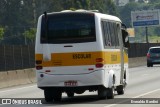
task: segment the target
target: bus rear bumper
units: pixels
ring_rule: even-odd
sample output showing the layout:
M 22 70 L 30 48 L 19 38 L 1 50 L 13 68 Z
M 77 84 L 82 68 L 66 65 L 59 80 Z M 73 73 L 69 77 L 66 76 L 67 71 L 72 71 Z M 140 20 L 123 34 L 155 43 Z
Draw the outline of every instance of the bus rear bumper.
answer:
M 51 75 L 43 73 L 37 73 L 37 84 L 39 88 L 48 87 L 77 87 L 88 86 L 103 85 L 104 83 L 104 79 L 105 81 L 104 76 L 105 78 L 104 74 L 105 74 L 104 70 L 99 70 L 88 74 L 84 74 L 68 75 Z M 66 84 L 67 82 L 71 82 L 69 81 L 74 82 L 76 83 L 74 84 Z M 40 76 L 44 75 L 43 76 L 43 77 Z

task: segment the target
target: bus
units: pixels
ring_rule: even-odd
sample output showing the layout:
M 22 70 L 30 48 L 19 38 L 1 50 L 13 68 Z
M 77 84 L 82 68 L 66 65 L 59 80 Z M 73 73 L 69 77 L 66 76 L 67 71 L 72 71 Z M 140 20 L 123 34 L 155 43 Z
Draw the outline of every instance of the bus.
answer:
M 68 97 L 74 97 L 75 94 L 82 94 L 87 90 L 90 92 L 97 91 L 97 97 L 101 99 L 107 99 L 105 98 L 113 99 L 116 90 L 118 94 L 124 94 L 125 88 L 128 83 L 129 76 L 128 71 L 128 53 L 127 49 L 129 45 L 128 40 L 128 34 L 124 25 L 118 17 L 97 12 L 89 10 L 77 10 L 75 11 L 65 11 L 49 13 L 45 13 L 40 16 L 38 20 L 35 49 L 35 64 L 37 80 L 37 84 L 38 88 L 44 90 L 44 95 L 46 102 L 55 101 L 61 101 L 62 97 L 62 93 L 66 93 Z

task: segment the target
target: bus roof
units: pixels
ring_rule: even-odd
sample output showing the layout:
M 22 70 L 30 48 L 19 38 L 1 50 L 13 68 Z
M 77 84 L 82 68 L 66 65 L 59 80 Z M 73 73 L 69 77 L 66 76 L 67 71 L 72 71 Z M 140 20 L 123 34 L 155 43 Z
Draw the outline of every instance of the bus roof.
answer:
M 95 13 L 97 16 L 103 19 L 111 20 L 121 22 L 121 21 L 118 17 L 111 15 L 100 13 Z
M 96 15 L 98 17 L 104 19 L 116 21 L 121 22 L 121 21 L 118 17 L 111 15 L 100 13 L 99 14 L 98 10 L 86 10 L 80 9 L 75 11 L 69 10 L 64 10 L 60 12 L 57 12 L 47 13 L 48 15 L 55 14 L 68 13 L 92 13 Z

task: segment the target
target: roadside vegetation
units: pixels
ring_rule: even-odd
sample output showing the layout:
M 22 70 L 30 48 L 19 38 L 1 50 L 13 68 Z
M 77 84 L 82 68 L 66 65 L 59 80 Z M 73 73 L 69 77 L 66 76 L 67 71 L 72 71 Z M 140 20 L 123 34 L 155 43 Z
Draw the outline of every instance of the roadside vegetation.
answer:
M 45 11 L 48 12 L 55 12 L 65 10 L 74 10 L 79 9 L 94 10 L 98 10 L 103 13 L 108 14 L 114 15 L 120 17 L 125 24 L 129 27 L 127 28 L 132 27 L 131 20 L 131 11 L 140 10 L 156 9 L 160 9 L 160 0 L 151 0 L 147 3 L 143 2 L 143 0 L 139 0 L 139 2 L 135 2 L 135 0 L 130 0 L 130 2 L 124 6 L 118 7 L 120 6 L 116 6 L 113 0 L 46 0 L 0 0 L 0 44 L 21 44 L 19 45 L 28 44 L 33 44 L 34 42 L 35 35 L 36 31 L 36 26 L 38 17 Z M 160 27 L 149 27 L 148 30 L 149 34 L 147 35 L 152 36 L 148 38 L 157 40 L 160 35 Z M 144 35 L 145 31 L 143 29 L 145 28 L 137 28 L 139 29 L 135 29 L 136 33 L 136 39 L 139 40 L 139 38 L 143 40 Z
M 136 0 L 130 0 L 131 2 L 127 4 L 126 5 L 121 7 L 117 7 L 118 15 L 121 19 L 126 25 L 129 29 L 130 28 L 132 27 L 131 18 L 131 11 L 144 10 L 160 9 L 160 0 L 147 0 L 150 1 L 146 3 L 142 0 L 139 0 L 139 2 L 133 2 Z M 148 34 L 149 42 L 154 43 L 152 42 L 156 43 L 160 43 L 160 26 L 153 26 L 155 27 L 151 26 L 153 27 L 148 27 Z M 146 42 L 146 32 L 144 27 L 137 27 L 139 28 L 135 28 L 135 42 Z

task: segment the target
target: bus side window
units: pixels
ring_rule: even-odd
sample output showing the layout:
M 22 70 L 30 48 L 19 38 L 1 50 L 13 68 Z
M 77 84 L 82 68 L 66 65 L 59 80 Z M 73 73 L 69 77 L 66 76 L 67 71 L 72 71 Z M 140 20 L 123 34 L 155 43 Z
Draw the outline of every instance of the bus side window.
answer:
M 117 46 L 121 45 L 119 43 L 119 36 L 118 35 L 120 34 L 118 34 L 120 30 L 119 24 L 115 23 L 114 25 L 114 29 L 115 35 L 116 46 Z
M 106 42 L 107 47 L 108 46 L 112 46 L 111 39 L 109 26 L 109 22 L 105 22 L 106 30 L 105 28 L 106 34 L 106 39 L 107 37 Z
M 102 31 L 103 37 L 104 46 L 105 48 L 112 45 L 111 42 L 110 31 L 108 22 L 104 21 L 101 22 L 102 27 Z
M 115 46 L 116 44 L 114 31 L 114 27 L 113 22 L 109 22 L 109 26 L 110 32 L 111 42 L 112 46 Z
M 107 47 L 105 46 L 115 48 L 119 46 L 119 39 L 118 34 L 120 30 L 120 25 L 115 22 L 107 21 L 102 21 L 101 23 L 102 27 L 102 31 L 103 35 L 104 46 Z

